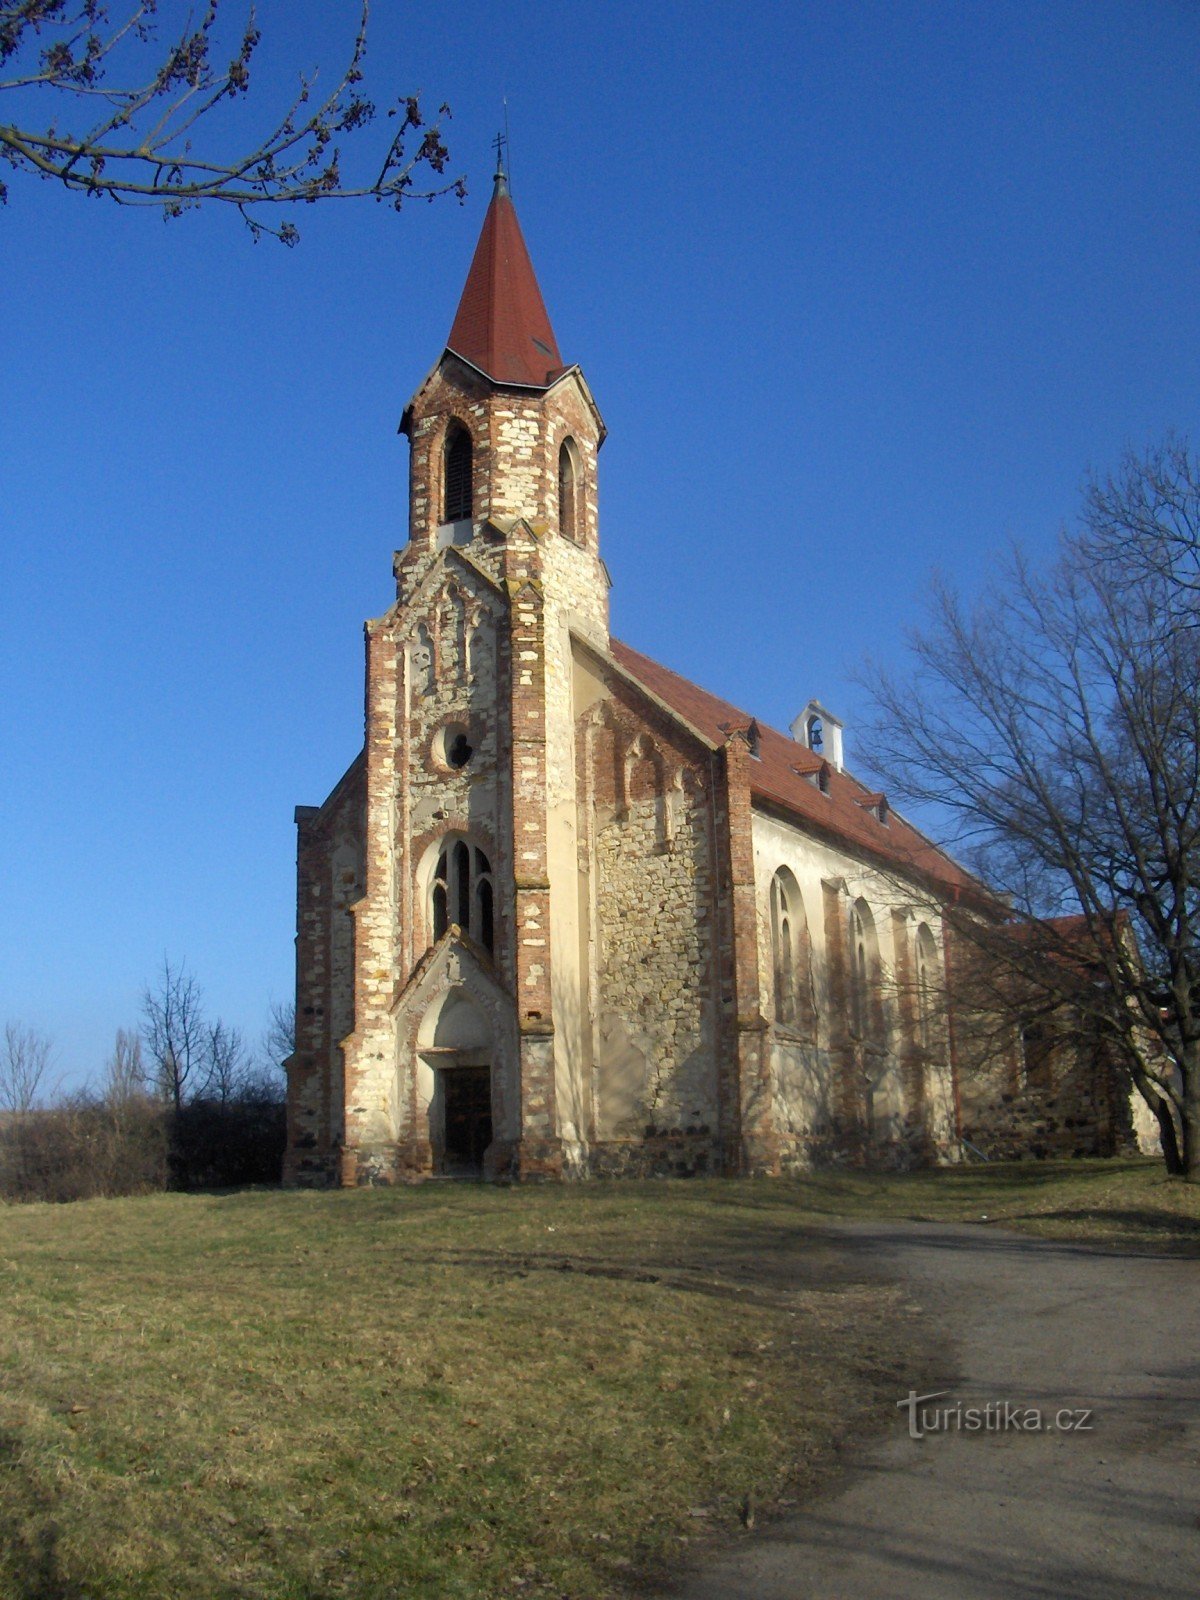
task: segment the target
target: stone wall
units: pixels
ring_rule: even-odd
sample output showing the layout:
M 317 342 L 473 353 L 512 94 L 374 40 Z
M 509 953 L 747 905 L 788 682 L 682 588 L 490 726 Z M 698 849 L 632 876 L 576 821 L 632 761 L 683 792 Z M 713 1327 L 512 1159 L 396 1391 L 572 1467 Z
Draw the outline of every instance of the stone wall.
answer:
M 1135 1119 L 1135 1091 L 1108 1044 L 1066 1009 L 1029 1030 L 1024 1049 L 1018 1041 L 1010 1051 L 975 1062 L 964 1074 L 962 1105 L 964 1138 L 992 1160 L 1063 1158 L 1138 1154 L 1139 1142 Z
M 714 942 L 716 884 L 713 859 L 712 798 L 707 753 L 696 748 L 668 720 L 640 705 L 615 674 L 592 669 L 593 692 L 577 721 L 576 761 L 583 919 L 591 925 L 578 1007 L 587 1037 L 587 1168 L 597 1173 L 705 1171 L 719 1168 L 717 953 Z
M 351 908 L 362 893 L 366 763 L 360 755 L 322 807 L 298 807 L 296 983 L 297 1000 L 295 1049 L 288 1068 L 288 1140 L 284 1175 L 286 1183 L 321 1184 L 334 1180 L 342 1137 L 343 1073 L 342 1044 L 354 1007 L 354 928 Z

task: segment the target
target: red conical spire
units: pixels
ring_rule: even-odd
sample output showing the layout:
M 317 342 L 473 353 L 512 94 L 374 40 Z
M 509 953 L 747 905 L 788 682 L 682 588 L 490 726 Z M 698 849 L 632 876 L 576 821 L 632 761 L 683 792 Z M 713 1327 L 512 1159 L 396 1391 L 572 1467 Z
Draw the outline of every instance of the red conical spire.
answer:
M 448 348 L 497 382 L 545 388 L 564 367 L 509 193 L 503 167 L 496 174 L 494 191 L 448 341 Z

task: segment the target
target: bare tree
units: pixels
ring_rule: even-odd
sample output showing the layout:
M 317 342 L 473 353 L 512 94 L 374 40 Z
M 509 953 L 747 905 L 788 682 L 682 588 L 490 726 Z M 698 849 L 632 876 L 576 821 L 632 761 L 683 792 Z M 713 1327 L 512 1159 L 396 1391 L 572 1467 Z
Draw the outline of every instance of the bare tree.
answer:
M 262 1040 L 262 1053 L 273 1066 L 280 1068 L 295 1051 L 295 1001 L 290 999 L 286 1001 L 273 1001 L 270 1006 L 268 1021 Z
M 0 1055 L 0 1107 L 18 1117 L 37 1107 L 39 1094 L 50 1060 L 52 1045 L 49 1039 L 35 1030 L 11 1020 L 5 1026 L 3 1051 Z
M 1087 557 L 1106 566 L 1108 581 L 1120 584 L 1133 565 L 1151 571 L 1178 592 L 1200 597 L 1200 465 L 1193 456 L 1186 440 L 1174 435 L 1140 455 L 1128 452 L 1116 473 L 1091 481 L 1086 490 L 1086 522 L 1080 545 Z M 1176 606 L 1162 619 L 1165 625 L 1195 625 L 1195 617 L 1184 617 L 1187 607 Z
M 131 1103 L 146 1094 L 147 1082 L 140 1037 L 135 1030 L 117 1029 L 113 1052 L 105 1064 L 101 1088 L 103 1104 L 118 1117 Z
M 250 1061 L 241 1032 L 218 1019 L 204 1029 L 204 1080 L 200 1092 L 204 1098 L 226 1105 L 240 1098 L 247 1086 L 250 1075 Z
M 916 668 L 904 682 L 879 674 L 873 755 L 893 791 L 949 820 L 954 844 L 1010 901 L 1027 935 L 1017 939 L 959 918 L 963 931 L 985 934 L 997 959 L 1007 960 L 1025 984 L 1070 996 L 1118 1046 L 1133 1081 L 1157 1116 L 1168 1167 L 1200 1182 L 1200 629 L 1200 471 L 1185 442 L 1174 441 L 1125 461 L 1118 477 L 1090 484 L 1079 527 L 1062 536 L 1057 561 L 1045 575 L 1012 554 L 977 605 L 967 606 L 944 584 L 935 589 L 930 623 L 912 637 Z
M 293 222 L 271 227 L 262 220 L 265 208 L 337 198 L 370 197 L 399 209 L 405 200 L 465 193 L 464 179 L 444 179 L 449 155 L 436 122 L 427 122 L 417 96 L 404 97 L 386 109 L 390 134 L 362 182 L 346 181 L 339 143 L 374 122 L 378 108 L 362 91 L 369 4 L 364 0 L 348 64 L 328 93 L 316 94 L 316 72 L 301 77 L 288 109 L 265 131 L 251 136 L 238 154 L 231 154 L 227 122 L 240 140 L 239 117 L 229 108 L 247 94 L 260 33 L 253 6 L 221 52 L 219 23 L 225 10 L 221 0 L 207 0 L 201 11 L 159 0 L 125 0 L 119 9 L 100 0 L 21 0 L 0 6 L 0 90 L 7 93 L 13 120 L 0 123 L 0 154 L 14 170 L 126 205 L 153 206 L 172 217 L 207 201 L 236 206 L 256 237 L 266 230 L 290 245 L 299 237 Z M 160 9 L 170 12 L 170 31 L 165 41 L 156 34 Z M 199 149 L 193 143 L 201 130 L 210 143 Z M 8 196 L 0 181 L 0 203 Z
M 265 1102 L 280 1103 L 286 1098 L 286 1062 L 295 1050 L 295 1000 L 271 1001 L 267 1022 L 258 1045 L 247 1087 L 252 1098 Z
M 146 987 L 142 1000 L 142 1036 L 151 1064 L 155 1085 L 162 1098 L 179 1110 L 190 1087 L 193 1091 L 205 1076 L 207 1031 L 203 1015 L 201 990 L 183 964 L 173 965 L 169 957 L 164 956 L 161 974 L 154 988 Z

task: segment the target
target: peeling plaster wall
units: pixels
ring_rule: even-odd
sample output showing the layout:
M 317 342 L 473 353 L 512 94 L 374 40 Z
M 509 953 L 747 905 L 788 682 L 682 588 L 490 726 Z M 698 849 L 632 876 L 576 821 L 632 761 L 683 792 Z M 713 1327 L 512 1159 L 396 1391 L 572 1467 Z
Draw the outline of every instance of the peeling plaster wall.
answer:
M 872 1124 L 872 1159 L 913 1160 L 952 1154 L 954 1135 L 953 1093 L 944 1021 L 945 976 L 940 908 L 919 884 L 882 871 L 766 812 L 755 810 L 753 824 L 760 958 L 760 1007 L 769 1024 L 774 1113 L 784 1167 L 803 1167 L 828 1157 L 859 1159 L 868 1153 L 868 1119 Z M 781 866 L 792 872 L 802 896 L 811 967 L 811 1011 L 789 1027 L 776 1018 L 770 899 L 771 880 Z M 869 1057 L 850 1031 L 849 954 L 851 905 L 861 898 L 871 908 L 878 943 L 880 1054 Z M 938 998 L 944 1014 L 930 1060 L 919 1055 L 913 992 L 913 942 L 923 922 L 935 939 L 939 962 Z

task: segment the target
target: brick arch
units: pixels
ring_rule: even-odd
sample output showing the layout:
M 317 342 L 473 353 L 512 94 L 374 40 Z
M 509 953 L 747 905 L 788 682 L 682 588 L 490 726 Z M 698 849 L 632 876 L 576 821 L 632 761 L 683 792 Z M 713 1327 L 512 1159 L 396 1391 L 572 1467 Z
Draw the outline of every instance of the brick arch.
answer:
M 491 865 L 493 888 L 494 950 L 499 951 L 503 916 L 500 896 L 496 893 L 498 852 L 493 836 L 475 821 L 462 815 L 455 815 L 444 819 L 412 840 L 410 858 L 413 876 L 413 951 L 418 952 L 431 948 L 434 942 L 431 909 L 433 878 L 441 843 L 449 837 L 460 838 L 483 850 Z

